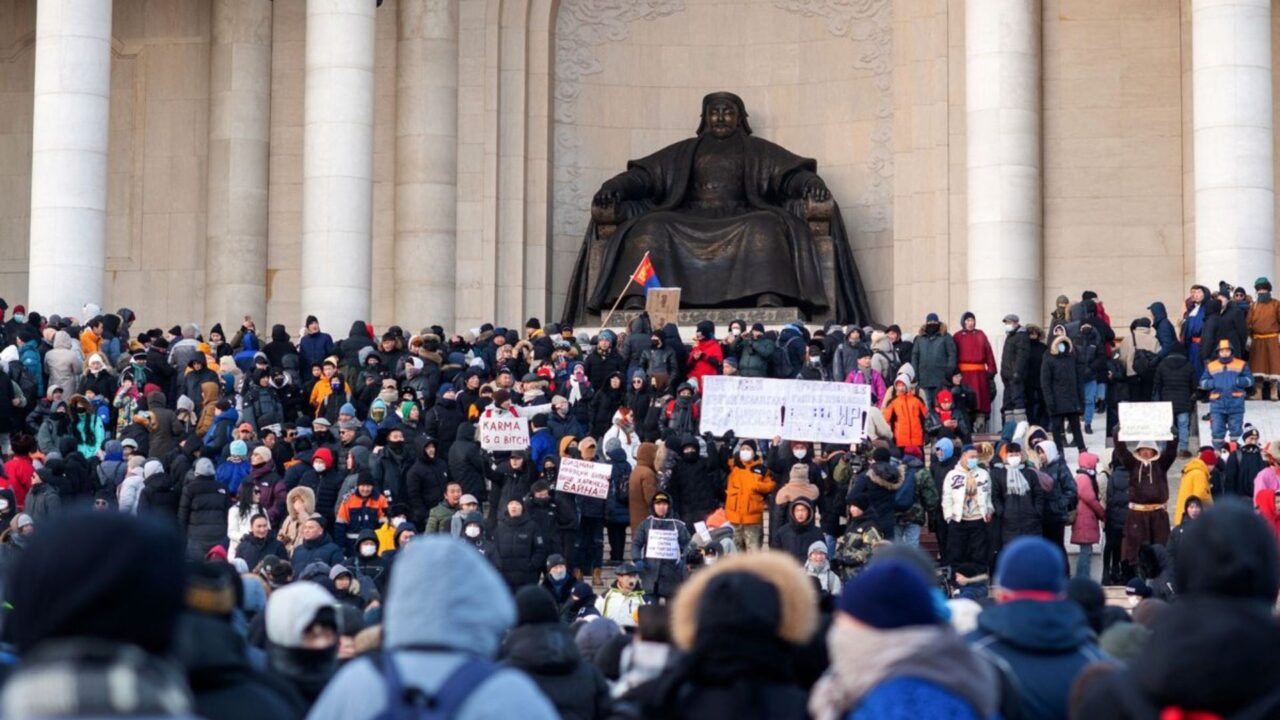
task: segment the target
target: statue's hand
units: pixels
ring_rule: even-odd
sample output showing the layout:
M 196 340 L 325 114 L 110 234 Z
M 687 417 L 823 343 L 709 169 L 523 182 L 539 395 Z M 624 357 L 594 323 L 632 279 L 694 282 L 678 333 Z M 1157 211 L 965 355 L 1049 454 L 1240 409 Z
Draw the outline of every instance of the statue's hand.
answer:
M 593 198 L 593 205 L 597 207 L 611 207 L 615 206 L 621 201 L 621 197 L 620 193 L 607 187 L 603 187 L 597 192 Z
M 825 202 L 831 198 L 830 192 L 824 182 L 819 177 L 813 177 L 805 182 L 803 189 L 803 194 L 806 199 L 819 202 Z

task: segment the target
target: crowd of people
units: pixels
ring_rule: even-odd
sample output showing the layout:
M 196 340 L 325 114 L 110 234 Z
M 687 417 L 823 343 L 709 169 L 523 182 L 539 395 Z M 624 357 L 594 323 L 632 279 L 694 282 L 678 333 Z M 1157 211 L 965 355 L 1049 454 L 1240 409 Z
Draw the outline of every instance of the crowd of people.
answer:
M 1253 298 L 1241 288 L 1193 286 L 1176 329 L 1162 302 L 1118 333 L 1096 293 L 1060 299 L 1044 328 L 1007 314 L 999 359 L 971 312 L 952 334 L 935 313 L 916 331 L 836 326 L 698 323 L 691 339 L 638 313 L 623 332 L 584 333 L 531 319 L 521 328 L 375 330 L 358 321 L 336 342 L 311 316 L 296 337 L 280 324 L 263 337 L 248 316 L 228 335 L 221 325 L 141 329 L 133 312 L 85 306 L 81 318 L 44 317 L 19 306 L 0 328 L 0 436 L 5 459 L 0 487 L 5 717 L 459 717 L 672 718 L 677 717 L 850 718 L 1269 717 L 1280 711 L 1277 625 L 1280 437 L 1266 444 L 1244 417 L 1246 397 L 1267 398 L 1280 375 L 1280 304 L 1260 277 Z M 718 374 L 868 384 L 873 400 L 862 441 L 852 446 L 704 433 L 699 426 L 704 378 Z M 1171 442 L 1121 440 L 1119 402 L 1170 402 L 1174 419 Z M 483 446 L 477 429 L 489 418 L 524 418 L 530 434 L 526 448 L 498 453 Z M 567 459 L 597 463 L 609 478 L 606 497 L 564 491 L 557 477 Z M 1212 438 L 1191 453 L 1197 400 L 1207 402 Z M 1241 648 L 1198 683 L 1202 653 L 1228 646 Z M 1133 611 L 1106 607 L 1103 585 L 1124 586 Z M 1111 461 L 1087 451 L 1100 414 Z M 1184 462 L 1170 520 L 1170 485 L 1179 456 Z

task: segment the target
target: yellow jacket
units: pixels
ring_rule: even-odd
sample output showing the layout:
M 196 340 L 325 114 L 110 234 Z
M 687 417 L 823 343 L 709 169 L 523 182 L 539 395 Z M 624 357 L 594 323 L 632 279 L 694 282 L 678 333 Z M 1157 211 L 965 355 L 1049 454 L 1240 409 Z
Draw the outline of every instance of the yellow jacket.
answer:
M 1213 500 L 1211 493 L 1210 469 L 1202 459 L 1195 457 L 1188 461 L 1182 470 L 1177 501 L 1175 508 L 1175 524 L 1181 524 L 1187 500 L 1193 496 L 1198 497 L 1206 508 L 1212 504 Z

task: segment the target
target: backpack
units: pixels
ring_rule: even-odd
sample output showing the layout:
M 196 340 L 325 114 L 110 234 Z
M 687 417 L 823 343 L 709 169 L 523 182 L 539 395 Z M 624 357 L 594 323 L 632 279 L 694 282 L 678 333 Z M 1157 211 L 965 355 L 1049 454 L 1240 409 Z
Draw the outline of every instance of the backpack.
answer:
M 466 702 L 499 668 L 496 664 L 479 658 L 467 658 L 444 681 L 435 693 L 429 694 L 418 688 L 404 685 L 390 652 L 381 652 L 375 661 L 386 686 L 386 705 L 374 720 L 446 720 L 454 717 Z
M 23 406 L 34 405 L 39 399 L 35 380 L 22 364 L 20 360 L 10 361 L 8 372 L 9 378 L 22 390 Z
M 616 500 L 620 503 L 625 504 L 629 503 L 629 487 L 630 473 L 628 472 L 617 481 L 613 483 L 613 488 Z
M 1154 375 L 1158 361 L 1156 353 L 1145 349 L 1138 349 L 1134 351 L 1132 363 L 1133 369 L 1135 374 L 1141 377 L 1148 377 Z
M 768 359 L 768 372 L 770 377 L 780 379 L 786 379 L 793 378 L 795 374 L 789 355 L 785 347 L 780 343 L 775 343 L 775 347 Z
M 916 491 L 915 474 L 908 471 L 903 473 L 905 478 L 895 492 L 894 497 L 894 510 L 897 512 L 904 512 L 909 510 L 914 506 L 916 499 Z

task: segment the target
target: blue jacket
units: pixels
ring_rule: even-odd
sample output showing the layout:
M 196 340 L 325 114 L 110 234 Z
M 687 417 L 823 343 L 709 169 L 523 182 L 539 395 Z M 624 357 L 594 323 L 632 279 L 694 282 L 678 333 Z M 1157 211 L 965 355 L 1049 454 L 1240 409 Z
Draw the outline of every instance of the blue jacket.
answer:
M 534 467 L 540 469 L 545 458 L 549 456 L 558 456 L 558 449 L 555 439 L 549 429 L 543 428 L 537 430 L 531 434 L 530 439 L 531 456 Z
M 323 562 L 331 567 L 344 562 L 344 556 L 339 546 L 332 541 L 328 535 L 322 535 L 319 539 L 305 541 L 294 549 L 290 560 L 292 565 L 297 568 L 296 573 L 300 574 L 310 564 L 316 562 Z
M 322 332 L 314 334 L 304 334 L 299 342 L 299 353 L 301 361 L 300 370 L 305 374 L 312 367 L 321 363 L 325 358 L 334 352 L 334 343 L 332 338 L 329 334 Z
M 225 460 L 217 467 L 215 479 L 227 489 L 229 495 L 235 496 L 244 478 L 250 474 L 251 466 L 247 460 L 236 462 Z
M 1234 356 L 1227 364 L 1216 358 L 1206 364 L 1204 376 L 1200 379 L 1200 388 L 1209 392 L 1212 412 L 1231 414 L 1243 413 L 1245 409 L 1245 399 L 1248 390 L 1253 384 L 1252 373 L 1246 362 Z
M 430 695 L 467 657 L 494 658 L 503 635 L 515 620 L 515 606 L 507 587 L 493 566 L 470 546 L 444 533 L 418 538 L 399 552 L 385 602 L 383 648 L 392 655 L 402 679 Z M 461 706 L 454 720 L 477 720 L 496 717 L 518 717 L 524 720 L 556 720 L 560 715 L 528 676 L 514 669 L 500 669 L 483 681 Z M 330 681 L 308 715 L 308 720 L 370 720 L 381 715 L 386 707 L 387 691 L 373 658 L 365 657 L 348 662 Z
M 19 350 L 20 360 L 23 367 L 33 378 L 37 386 L 38 398 L 28 398 L 29 406 L 34 407 L 39 400 L 44 398 L 45 392 L 45 379 L 41 359 L 38 348 L 38 341 L 32 340 L 21 345 Z M 106 398 L 109 403 L 114 398 Z
M 1069 691 L 1079 672 L 1088 664 L 1109 659 L 1094 642 L 1081 606 L 1069 600 L 1050 601 L 1018 600 L 987 608 L 978 616 L 978 628 L 966 637 L 974 650 L 986 656 L 1014 679 L 1024 716 L 1045 720 L 1067 720 Z
M 845 716 L 846 720 L 918 720 L 925 717 L 934 720 L 983 720 L 966 700 L 953 692 L 929 681 L 912 677 L 895 677 L 879 684 L 872 690 Z
M 1168 317 L 1167 311 L 1163 302 L 1155 301 L 1148 308 L 1152 315 L 1153 321 L 1153 329 L 1155 333 L 1159 348 L 1157 359 L 1163 359 L 1177 343 L 1177 337 L 1175 329 Z

